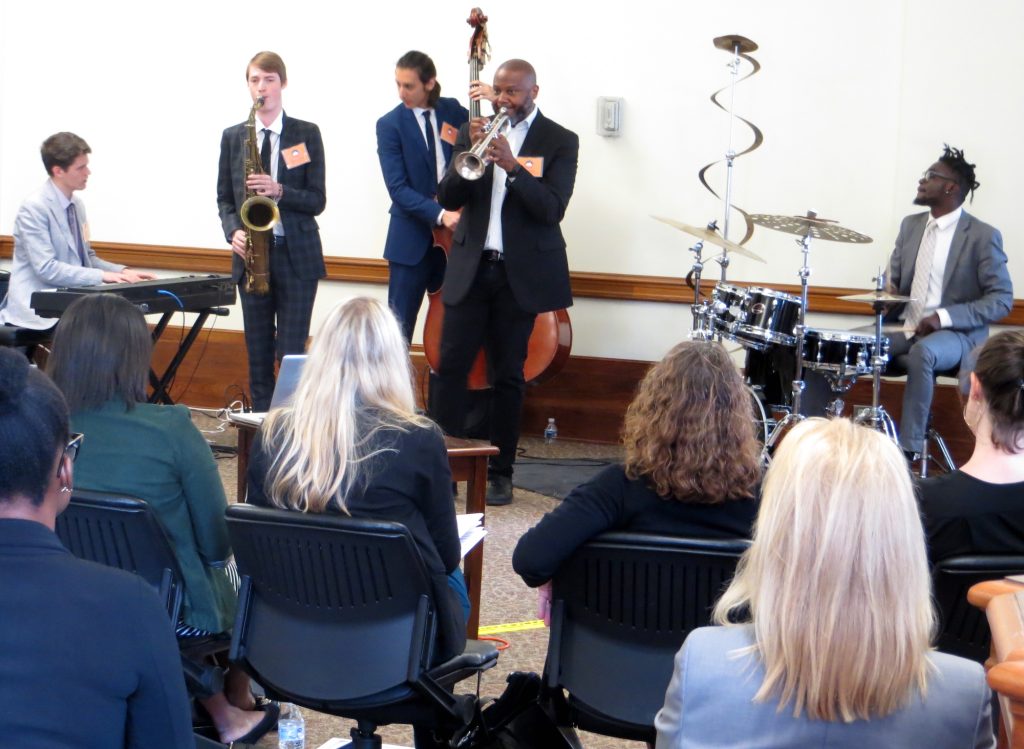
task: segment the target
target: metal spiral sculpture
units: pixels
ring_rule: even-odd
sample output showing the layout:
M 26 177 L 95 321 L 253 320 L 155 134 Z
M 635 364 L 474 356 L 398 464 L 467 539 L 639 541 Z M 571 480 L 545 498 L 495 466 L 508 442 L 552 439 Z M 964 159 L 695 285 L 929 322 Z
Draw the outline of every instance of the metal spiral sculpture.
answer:
M 729 65 L 733 79 L 730 84 L 714 92 L 709 99 L 715 106 L 730 115 L 729 138 L 729 148 L 724 158 L 711 162 L 700 169 L 698 176 L 701 183 L 715 198 L 724 199 L 710 185 L 706 178 L 707 170 L 723 161 L 727 162 L 727 172 L 723 236 L 728 240 L 730 211 L 734 210 L 743 216 L 745 224 L 745 232 L 743 238 L 736 243 L 741 245 L 747 242 L 753 234 L 754 224 L 748 213 L 731 203 L 732 167 L 734 159 L 754 151 L 764 142 L 763 134 L 755 124 L 741 117 L 736 116 L 733 109 L 734 90 L 736 83 L 744 81 L 759 72 L 761 66 L 749 53 L 757 50 L 758 45 L 747 38 L 737 35 L 716 37 L 713 41 L 715 47 L 730 52 L 734 57 Z M 754 136 L 753 142 L 745 149 L 736 154 L 732 149 L 733 119 L 738 119 L 750 128 Z M 750 72 L 738 79 L 740 59 L 748 61 L 752 67 Z M 718 96 L 727 90 L 731 93 L 729 109 L 719 102 Z

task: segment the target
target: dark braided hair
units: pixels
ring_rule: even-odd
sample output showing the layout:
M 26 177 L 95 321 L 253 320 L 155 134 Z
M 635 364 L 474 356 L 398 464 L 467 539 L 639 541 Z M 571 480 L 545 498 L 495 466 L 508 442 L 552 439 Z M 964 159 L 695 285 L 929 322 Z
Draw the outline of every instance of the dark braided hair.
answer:
M 980 185 L 975 178 L 975 164 L 968 163 L 965 159 L 963 151 L 944 143 L 944 152 L 938 161 L 949 167 L 956 175 L 961 194 L 961 201 L 970 194 L 970 202 L 973 202 L 973 193 Z

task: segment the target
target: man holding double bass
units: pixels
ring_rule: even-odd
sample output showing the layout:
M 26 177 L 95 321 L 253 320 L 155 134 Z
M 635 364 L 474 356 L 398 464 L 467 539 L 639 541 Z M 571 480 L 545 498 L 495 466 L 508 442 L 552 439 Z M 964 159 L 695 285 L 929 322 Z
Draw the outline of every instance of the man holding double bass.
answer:
M 572 306 L 566 247 L 560 225 L 574 188 L 579 145 L 578 136 L 542 115 L 534 103 L 539 90 L 533 65 L 517 58 L 500 65 L 494 76 L 494 108 L 507 110 L 510 128 L 492 139 L 482 155 L 487 164 L 481 179 L 466 179 L 453 167 L 458 154 L 485 140 L 486 118 L 477 118 L 462 126 L 454 148 L 453 163 L 438 187 L 438 203 L 446 210 L 462 209 L 462 218 L 455 228 L 442 295 L 445 313 L 442 332 L 440 363 L 433 414 L 447 433 L 460 436 L 465 418 L 467 377 L 481 345 L 485 348 L 494 377 L 490 437 L 501 453 L 490 461 L 487 504 L 504 506 L 512 501 L 512 474 L 525 389 L 523 369 L 536 314 Z

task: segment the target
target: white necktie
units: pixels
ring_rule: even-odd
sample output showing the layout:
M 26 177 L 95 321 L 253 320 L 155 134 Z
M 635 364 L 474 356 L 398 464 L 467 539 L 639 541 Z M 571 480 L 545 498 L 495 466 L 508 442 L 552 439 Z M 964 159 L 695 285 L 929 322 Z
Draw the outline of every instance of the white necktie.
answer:
M 928 296 L 931 273 L 936 246 L 937 230 L 937 225 L 934 219 L 929 218 L 916 259 L 911 294 L 913 300 L 909 303 L 907 313 L 905 317 L 905 329 L 913 331 L 924 315 Z

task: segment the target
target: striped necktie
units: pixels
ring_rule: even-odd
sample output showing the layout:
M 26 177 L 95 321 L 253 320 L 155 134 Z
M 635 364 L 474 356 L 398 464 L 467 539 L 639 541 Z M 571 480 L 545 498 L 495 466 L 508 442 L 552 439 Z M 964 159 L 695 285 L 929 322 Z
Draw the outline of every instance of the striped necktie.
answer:
M 68 225 L 75 240 L 76 248 L 79 258 L 83 267 L 90 267 L 84 246 L 84 241 L 77 215 L 75 204 L 72 201 L 67 208 L 67 213 Z
M 912 300 L 909 304 L 905 320 L 907 330 L 914 330 L 924 316 L 927 302 L 933 262 L 937 239 L 937 222 L 929 217 L 915 263 L 914 276 L 911 289 Z

